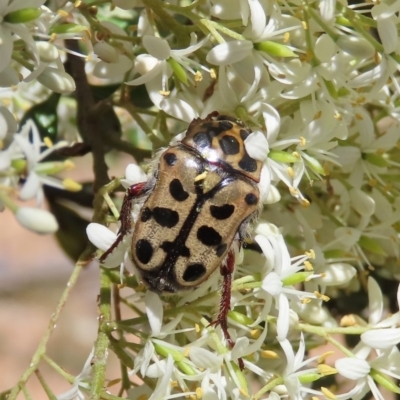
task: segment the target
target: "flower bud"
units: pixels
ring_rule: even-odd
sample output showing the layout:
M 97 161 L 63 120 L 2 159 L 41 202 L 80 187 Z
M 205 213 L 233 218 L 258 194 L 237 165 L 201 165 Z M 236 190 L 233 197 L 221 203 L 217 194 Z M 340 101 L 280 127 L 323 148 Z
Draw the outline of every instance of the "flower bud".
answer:
M 374 56 L 375 50 L 373 46 L 365 39 L 361 37 L 352 36 L 348 35 L 340 35 L 336 42 L 336 43 L 341 50 L 352 55 L 357 58 L 364 59 L 370 58 Z
M 42 73 L 37 78 L 40 83 L 48 88 L 53 91 L 57 93 L 65 94 L 73 92 L 75 89 L 75 83 L 72 77 L 67 73 L 56 68 L 50 67 L 46 67 Z
M 58 229 L 58 224 L 54 216 L 49 212 L 45 210 L 31 207 L 19 207 L 15 213 L 15 216 L 17 220 L 21 225 L 30 230 L 42 234 L 47 234 L 56 232 Z
M 40 16 L 41 12 L 42 11 L 38 8 L 23 8 L 25 9 L 21 9 L 8 13 L 4 18 L 6 22 L 15 23 L 26 23 L 32 21 L 36 19 Z
M 52 43 L 43 41 L 39 41 L 35 43 L 41 60 L 48 63 L 55 61 L 59 58 L 59 53 L 57 49 Z
M 98 42 L 93 46 L 93 50 L 102 61 L 109 63 L 114 63 L 118 62 L 119 58 L 119 53 L 117 49 L 109 44 L 105 42 Z

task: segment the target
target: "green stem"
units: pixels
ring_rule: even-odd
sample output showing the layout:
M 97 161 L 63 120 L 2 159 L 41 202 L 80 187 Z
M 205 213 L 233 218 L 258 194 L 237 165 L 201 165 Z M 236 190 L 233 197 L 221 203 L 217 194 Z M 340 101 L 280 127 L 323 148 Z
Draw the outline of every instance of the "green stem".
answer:
M 351 9 L 346 7 L 342 7 L 342 12 L 345 17 L 351 22 L 356 31 L 362 35 L 369 43 L 373 45 L 377 52 L 382 53 L 384 53 L 384 49 L 382 44 L 381 44 L 371 35 L 368 32 L 364 27 L 359 17 L 359 14 L 355 12 Z
M 42 386 L 49 399 L 50 400 L 57 400 L 56 396 L 54 394 L 38 369 L 35 372 L 35 374 Z
M 279 377 L 276 378 L 272 380 L 255 394 L 253 397 L 253 400 L 257 400 L 264 394 L 268 392 L 278 385 L 280 385 L 284 383 L 283 378 Z
M 329 334 L 344 334 L 359 335 L 363 333 L 371 330 L 371 326 L 367 326 L 361 327 L 362 326 L 340 327 L 335 327 L 329 328 L 321 326 L 316 326 L 305 324 L 298 324 L 297 329 L 303 332 L 306 332 L 316 334 L 325 338 L 327 338 Z
M 15 400 L 19 392 L 25 385 L 27 381 L 37 368 L 39 363 L 46 351 L 47 344 L 54 329 L 61 312 L 69 296 L 72 289 L 76 283 L 83 266 L 84 262 L 80 259 L 74 268 L 54 313 L 51 318 L 45 333 L 41 340 L 37 349 L 34 354 L 27 370 L 23 373 L 16 386 L 11 391 L 7 400 Z
M 106 366 L 108 354 L 108 349 L 110 342 L 107 334 L 103 332 L 99 328 L 98 336 L 95 345 L 94 354 L 93 377 L 90 400 L 101 400 L 101 395 L 105 386 L 105 380 Z M 111 321 L 111 282 L 108 276 L 100 269 L 100 281 L 99 318 L 100 326 Z
M 69 374 L 61 367 L 51 359 L 45 354 L 42 357 L 43 361 L 48 362 L 46 363 L 50 366 L 66 380 L 71 384 L 74 382 L 75 378 L 73 375 Z
M 179 46 L 186 47 L 189 43 L 190 39 L 189 34 L 185 26 L 180 23 L 168 13 L 165 9 L 165 3 L 160 0 L 143 0 L 144 5 L 150 8 L 158 18 L 158 22 L 162 25 L 165 30 L 173 34 L 177 40 L 177 45 Z

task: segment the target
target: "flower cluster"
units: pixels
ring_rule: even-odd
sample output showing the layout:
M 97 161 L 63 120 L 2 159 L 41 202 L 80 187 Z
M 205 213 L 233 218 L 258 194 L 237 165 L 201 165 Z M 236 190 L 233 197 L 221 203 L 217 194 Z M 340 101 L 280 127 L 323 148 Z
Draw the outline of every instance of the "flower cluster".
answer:
M 154 151 L 181 141 L 189 123 L 215 111 L 238 119 L 253 130 L 244 143 L 248 155 L 263 164 L 259 186 L 262 210 L 245 249 L 233 245 L 236 261 L 229 316 L 229 333 L 235 345 L 231 349 L 220 326 L 209 325 L 215 316 L 220 284 L 217 272 L 196 290 L 161 297 L 145 289 L 138 278 L 130 256 L 130 238 L 135 226 L 119 234 L 105 226 L 106 219 L 98 206 L 95 222 L 86 229 L 90 240 L 102 253 L 112 248 L 104 259 L 102 272 L 110 282 L 132 288 L 124 302 L 136 313 L 129 320 L 101 320 L 101 329 L 124 369 L 124 395 L 135 400 L 145 395 L 152 400 L 182 397 L 215 399 L 314 398 L 362 399 L 369 390 L 378 399 L 384 398 L 379 388 L 400 393 L 392 379 L 399 379 L 399 296 L 392 316 L 384 315 L 384 298 L 378 282 L 394 281 L 397 290 L 400 235 L 399 167 L 400 117 L 398 112 L 400 47 L 397 30 L 400 8 L 398 1 L 348 5 L 334 0 L 279 2 L 264 0 L 207 0 L 203 1 L 119 0 L 95 2 L 99 6 L 64 2 L 61 11 L 41 0 L 18 1 L 8 0 L 0 8 L 2 19 L 0 26 L 0 85 L 5 87 L 37 81 L 52 91 L 63 94 L 73 91 L 76 85 L 61 65 L 65 52 L 83 57 L 64 43 L 63 39 L 82 40 L 82 52 L 86 52 L 86 81 L 101 83 L 110 90 L 101 100 L 127 112 L 132 119 L 122 124 L 127 141 L 109 140 L 105 146 L 136 155 L 129 140 L 139 149 L 144 136 Z M 41 184 L 61 185 L 48 175 L 59 171 L 60 166 L 41 162 L 52 149 L 65 145 L 62 141 L 41 153 L 42 143 L 34 125 L 29 122 L 16 134 L 15 119 L 5 106 L 0 111 L 0 137 L 6 146 L 0 153 L 0 202 L 14 211 L 18 220 L 22 223 L 27 212 L 11 203 L 8 191 L 18 189 L 21 200 L 35 197 L 40 204 L 42 200 Z M 124 179 L 114 181 L 126 187 L 150 179 L 157 165 L 157 156 L 151 165 L 128 165 Z M 74 388 L 58 398 L 84 398 L 92 390 L 89 359 L 83 372 L 74 381 Z M 345 308 L 341 299 L 367 290 L 370 304 L 367 310 Z M 351 390 L 323 387 L 322 379 L 330 375 L 355 381 Z M 331 336 L 335 333 L 361 336 L 358 344 L 350 349 Z M 309 353 L 327 340 L 335 347 L 336 363 L 325 354 Z M 119 215 L 108 193 L 103 193 L 117 223 Z M 134 204 L 130 218 L 135 224 L 143 200 Z M 96 341 L 95 360 L 101 346 Z M 140 340 L 130 341 L 132 333 Z

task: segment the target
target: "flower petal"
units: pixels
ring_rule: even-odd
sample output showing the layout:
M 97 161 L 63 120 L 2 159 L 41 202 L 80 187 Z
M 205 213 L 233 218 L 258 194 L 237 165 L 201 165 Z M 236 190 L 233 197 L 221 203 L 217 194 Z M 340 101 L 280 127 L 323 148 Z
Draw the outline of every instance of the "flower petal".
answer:
M 370 366 L 367 361 L 357 358 L 348 357 L 336 360 L 335 364 L 335 368 L 338 370 L 341 375 L 349 379 L 354 380 L 358 380 L 366 377 L 370 371 Z

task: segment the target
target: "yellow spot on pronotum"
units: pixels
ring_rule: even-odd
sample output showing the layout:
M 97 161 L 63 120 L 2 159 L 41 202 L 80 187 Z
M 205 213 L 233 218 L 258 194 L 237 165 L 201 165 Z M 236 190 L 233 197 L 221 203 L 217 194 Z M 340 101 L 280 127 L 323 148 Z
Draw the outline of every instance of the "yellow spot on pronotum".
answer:
M 67 178 L 68 179 L 64 179 L 62 183 L 66 190 L 74 192 L 80 191 L 82 189 L 82 185 L 77 182 L 74 181 L 74 180 Z
M 324 396 L 330 400 L 335 400 L 336 398 L 336 396 L 328 389 L 324 387 L 321 387 L 321 391 L 324 395 Z
M 204 172 L 196 176 L 194 180 L 196 182 L 203 180 L 206 178 L 208 172 L 206 171 L 204 171 Z
M 271 350 L 264 350 L 263 352 L 262 350 L 260 354 L 262 358 L 271 359 L 279 359 L 279 355 L 275 352 Z

